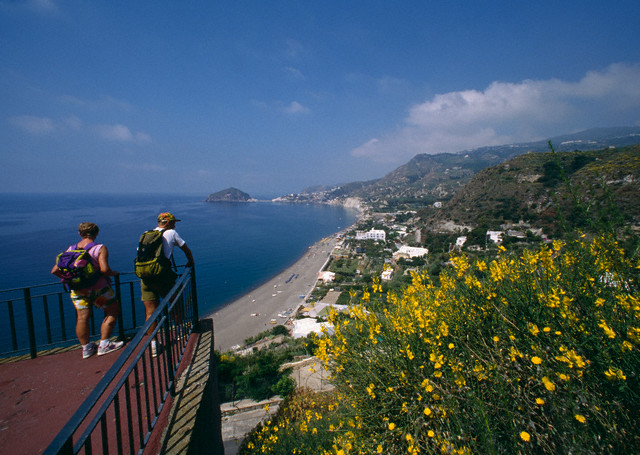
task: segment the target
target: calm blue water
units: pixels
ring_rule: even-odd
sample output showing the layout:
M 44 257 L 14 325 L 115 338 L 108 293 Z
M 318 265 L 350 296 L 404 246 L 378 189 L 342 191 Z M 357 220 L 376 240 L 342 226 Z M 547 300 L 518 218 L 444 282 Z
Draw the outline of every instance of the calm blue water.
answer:
M 157 214 L 163 211 L 170 211 L 183 221 L 177 223 L 177 230 L 191 248 L 195 258 L 200 312 L 204 315 L 237 298 L 274 276 L 299 258 L 313 242 L 349 226 L 354 222 L 356 214 L 340 207 L 265 203 L 202 203 L 205 196 L 155 195 L 0 194 L 0 245 L 0 263 L 3 269 L 0 273 L 0 289 L 55 282 L 55 278 L 49 274 L 57 254 L 79 240 L 77 225 L 84 220 L 94 222 L 100 226 L 99 242 L 109 247 L 111 268 L 123 272 L 131 272 L 139 236 L 145 230 L 155 227 Z M 176 250 L 176 262 L 180 265 L 186 262 L 181 250 Z

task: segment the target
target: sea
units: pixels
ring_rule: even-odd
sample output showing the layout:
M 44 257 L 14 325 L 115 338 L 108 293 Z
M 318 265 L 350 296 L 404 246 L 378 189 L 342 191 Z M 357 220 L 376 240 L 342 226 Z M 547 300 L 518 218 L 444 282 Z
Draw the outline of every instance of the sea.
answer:
M 101 230 L 96 240 L 108 246 L 111 268 L 120 272 L 133 272 L 133 262 L 141 233 L 156 226 L 156 217 L 160 212 L 170 211 L 179 219 L 176 229 L 192 251 L 195 259 L 199 307 L 201 315 L 209 314 L 247 293 L 272 278 L 299 259 L 314 242 L 350 227 L 359 215 L 354 210 L 331 205 L 274 203 L 270 201 L 242 203 L 204 202 L 204 195 L 154 194 L 0 194 L 0 260 L 0 290 L 57 282 L 50 272 L 58 254 L 80 240 L 77 231 L 78 224 L 84 221 L 95 222 Z M 187 262 L 181 250 L 176 249 L 174 255 L 178 266 Z

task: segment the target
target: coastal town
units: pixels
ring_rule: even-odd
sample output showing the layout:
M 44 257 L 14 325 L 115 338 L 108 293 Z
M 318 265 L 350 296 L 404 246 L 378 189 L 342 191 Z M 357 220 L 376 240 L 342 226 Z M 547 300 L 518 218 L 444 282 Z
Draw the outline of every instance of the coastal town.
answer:
M 451 265 L 450 258 L 452 254 L 462 253 L 483 257 L 496 253 L 499 246 L 506 243 L 523 247 L 529 244 L 549 241 L 539 228 L 535 228 L 525 223 L 504 225 L 484 231 L 484 237 L 460 235 L 455 233 L 426 234 L 420 229 L 416 229 L 416 212 L 401 211 L 392 213 L 381 213 L 365 210 L 355 225 L 344 231 L 336 234 L 334 239 L 325 239 L 320 244 L 329 248 L 321 250 L 327 257 L 318 271 L 311 290 L 299 296 L 298 305 L 283 305 L 274 317 L 269 317 L 269 325 L 282 325 L 286 327 L 289 335 L 294 338 L 303 338 L 313 333 L 319 336 L 332 329 L 326 320 L 332 310 L 345 311 L 349 304 L 359 300 L 364 290 L 378 279 L 385 292 L 399 290 L 411 282 L 411 273 L 428 272 L 435 278 L 442 268 Z M 244 356 L 269 344 L 262 339 L 249 344 L 237 343 L 228 349 Z M 273 285 L 274 292 L 271 296 L 277 300 L 292 281 L 299 279 L 299 274 L 292 272 L 282 285 Z M 259 305 L 253 305 L 256 311 L 249 313 L 252 318 L 260 317 Z
M 368 208 L 360 201 L 361 214 L 354 225 L 330 238 L 323 239 L 311 248 L 301 261 L 320 256 L 319 269 L 309 270 L 310 263 L 298 263 L 252 293 L 213 315 L 216 325 L 217 349 L 222 351 L 221 360 L 223 364 L 237 356 L 250 358 L 257 353 L 283 352 L 280 370 L 295 382 L 292 387 L 309 387 L 318 391 L 331 389 L 330 372 L 323 368 L 311 349 L 302 354 L 296 346 L 313 344 L 311 340 L 333 334 L 333 326 L 328 320 L 331 312 L 348 312 L 350 305 L 359 301 L 373 282 L 379 282 L 383 293 L 399 292 L 411 282 L 413 273 L 429 273 L 435 280 L 442 269 L 451 266 L 451 255 L 463 253 L 479 257 L 490 257 L 496 254 L 500 246 L 507 243 L 513 247 L 548 241 L 541 230 L 524 223 L 503 225 L 484 231 L 484 236 L 459 235 L 463 228 L 457 226 L 452 233 L 427 233 L 416 227 L 419 223 L 415 211 L 375 212 Z M 258 401 L 242 395 L 223 405 L 223 439 L 228 450 L 235 450 L 247 432 L 260 422 L 277 411 L 282 398 L 277 396 L 264 396 Z M 248 330 L 260 331 L 228 345 L 225 322 L 232 310 L 235 317 L 246 320 Z M 298 295 L 291 287 L 298 284 L 304 269 L 312 273 L 306 277 L 314 284 L 306 284 L 306 293 Z M 223 389 L 230 386 L 223 374 L 219 383 Z M 298 353 L 289 358 L 285 353 L 293 350 Z

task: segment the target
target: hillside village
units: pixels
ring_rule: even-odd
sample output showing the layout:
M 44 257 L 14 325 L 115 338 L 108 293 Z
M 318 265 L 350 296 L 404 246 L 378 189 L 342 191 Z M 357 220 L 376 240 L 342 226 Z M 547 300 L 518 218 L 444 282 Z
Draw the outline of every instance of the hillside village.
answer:
M 316 286 L 308 301 L 285 323 L 295 338 L 305 336 L 312 332 L 321 335 L 323 327 L 331 329 L 325 321 L 331 308 L 340 311 L 346 309 L 348 304 L 360 297 L 363 289 L 377 279 L 385 291 L 396 290 L 411 282 L 411 272 L 419 273 L 427 269 L 435 278 L 441 268 L 450 265 L 449 259 L 452 254 L 462 253 L 483 256 L 495 254 L 499 246 L 507 243 L 521 247 L 526 245 L 549 240 L 539 228 L 535 228 L 525 223 L 500 225 L 484 231 L 484 237 L 453 234 L 426 234 L 415 226 L 417 212 L 400 211 L 396 213 L 364 213 L 355 227 L 337 235 L 339 241 L 331 254 L 331 259 L 319 274 Z M 427 247 L 417 245 L 433 245 L 432 251 Z M 446 244 L 441 243 L 443 238 L 447 240 Z

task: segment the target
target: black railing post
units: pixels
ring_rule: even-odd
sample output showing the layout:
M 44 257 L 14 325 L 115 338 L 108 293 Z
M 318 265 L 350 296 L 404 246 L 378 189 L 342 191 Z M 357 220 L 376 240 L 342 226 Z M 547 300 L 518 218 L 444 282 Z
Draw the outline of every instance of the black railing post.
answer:
M 61 292 L 57 294 L 58 300 L 58 305 L 60 321 L 60 327 L 62 335 L 62 340 L 67 340 L 67 334 L 65 318 L 64 311 L 64 305 Z
M 135 307 L 136 307 L 135 303 L 134 294 L 133 282 L 128 282 L 129 288 L 130 303 L 131 313 L 131 322 L 133 327 L 137 327 L 136 312 Z M 121 311 L 122 309 L 122 301 L 121 303 Z
M 121 294 L 121 286 L 120 279 L 119 275 L 115 275 L 114 279 L 115 283 L 116 293 L 116 298 L 118 302 L 119 308 L 119 312 L 117 320 L 118 320 L 119 332 L 119 340 L 124 340 L 125 338 L 124 324 L 123 315 L 123 310 Z
M 195 266 L 192 265 L 190 268 L 191 276 L 191 294 L 193 313 L 193 325 L 196 325 L 199 319 L 199 315 L 197 298 Z
M 30 352 L 31 358 L 37 358 L 37 350 L 33 312 L 30 288 L 24 288 L 23 291 L 25 306 L 29 343 Z
M 73 450 L 73 446 L 72 439 L 70 436 L 64 443 L 60 449 L 57 453 L 57 455 L 73 455 L 74 451 Z
M 13 306 L 13 301 L 9 300 L 8 303 L 8 311 L 9 315 L 10 327 L 12 343 L 12 348 L 14 351 L 18 349 L 17 337 Z
M 42 297 L 43 301 L 43 310 L 45 322 L 45 326 L 47 338 L 47 341 L 50 345 L 52 342 L 52 335 L 50 319 L 49 312 L 49 308 L 47 296 L 46 295 Z
M 171 396 L 175 395 L 174 367 L 172 354 L 173 348 L 172 344 L 174 340 L 171 336 L 170 330 L 171 318 L 169 310 L 170 304 L 167 304 L 164 309 L 164 317 L 165 317 L 163 330 L 164 334 L 164 350 L 166 362 L 166 369 L 168 376 L 169 383 L 171 384 L 170 390 Z M 177 310 L 174 306 L 174 312 Z

